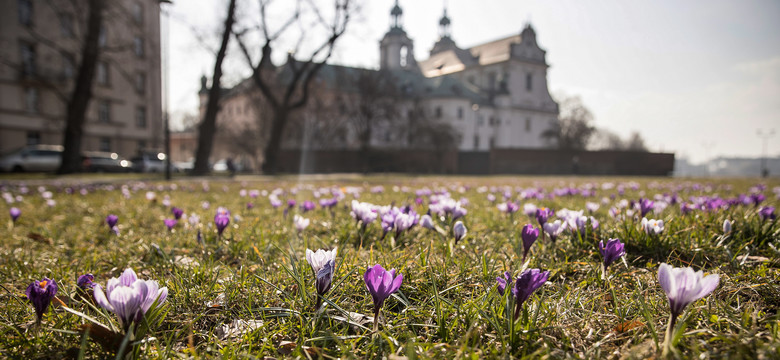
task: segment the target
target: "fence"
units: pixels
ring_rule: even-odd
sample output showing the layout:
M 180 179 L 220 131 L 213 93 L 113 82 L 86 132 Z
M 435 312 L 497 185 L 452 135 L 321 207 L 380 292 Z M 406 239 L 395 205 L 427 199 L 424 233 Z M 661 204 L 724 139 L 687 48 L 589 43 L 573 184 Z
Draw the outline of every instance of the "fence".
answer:
M 465 174 L 511 174 L 566 175 L 571 174 L 596 175 L 669 176 L 674 169 L 674 154 L 626 151 L 575 151 L 551 149 L 495 149 L 484 152 L 433 151 L 427 150 L 373 150 L 365 153 L 353 150 L 317 150 L 313 151 L 287 150 L 280 152 L 280 172 L 287 173 L 387 172 L 410 173 Z

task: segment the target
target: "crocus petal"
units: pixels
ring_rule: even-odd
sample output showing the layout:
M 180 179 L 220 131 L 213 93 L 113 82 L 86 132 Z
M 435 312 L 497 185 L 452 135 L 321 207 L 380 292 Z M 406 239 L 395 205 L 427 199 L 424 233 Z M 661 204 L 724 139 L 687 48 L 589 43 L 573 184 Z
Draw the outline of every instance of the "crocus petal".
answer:
M 403 276 L 404 275 L 400 274 L 393 280 L 392 284 L 391 289 L 388 295 L 396 292 L 399 290 L 401 285 L 402 285 L 403 280 Z
M 111 312 L 116 312 L 112 304 L 107 300 L 106 296 L 103 291 L 101 286 L 97 283 L 94 288 L 94 292 L 93 293 L 96 303 L 105 309 Z
M 674 280 L 671 275 L 672 267 L 666 263 L 662 263 L 659 267 L 658 274 L 658 279 L 661 286 L 664 291 L 668 296 L 673 290 L 674 286 Z
M 715 288 L 719 285 L 719 275 L 715 274 L 710 274 L 702 279 L 700 282 L 701 287 L 700 291 L 697 295 L 696 300 L 700 299 L 704 297 L 713 292 Z
M 119 278 L 120 283 L 125 286 L 130 286 L 138 280 L 136 273 L 132 270 L 133 269 L 127 268 L 122 274 Z

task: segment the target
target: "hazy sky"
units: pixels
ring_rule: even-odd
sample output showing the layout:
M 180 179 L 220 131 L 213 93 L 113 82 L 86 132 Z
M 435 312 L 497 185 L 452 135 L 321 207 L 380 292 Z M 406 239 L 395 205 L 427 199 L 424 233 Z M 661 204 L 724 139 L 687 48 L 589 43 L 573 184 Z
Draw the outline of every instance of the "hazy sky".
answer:
M 625 138 L 633 131 L 640 131 L 652 151 L 672 152 L 697 162 L 716 156 L 760 156 L 762 146 L 756 130 L 774 129 L 776 135 L 769 140 L 769 155 L 780 156 L 780 1 L 770 0 L 623 1 L 619 0 L 585 1 L 576 0 L 536 1 L 497 0 L 451 1 L 446 4 L 453 38 L 462 49 L 518 33 L 529 20 L 536 30 L 538 44 L 547 51 L 549 89 L 554 94 L 579 95 L 594 114 L 595 125 L 612 130 Z M 171 71 L 170 75 L 171 109 L 174 114 L 196 111 L 200 75 L 212 72 L 214 58 L 193 35 L 192 27 L 199 29 L 216 49 L 220 27 L 226 12 L 226 0 L 178 0 L 171 6 Z M 377 68 L 379 59 L 378 41 L 389 28 L 392 0 L 370 0 L 364 4 L 348 35 L 339 41 L 332 63 Z M 438 36 L 438 23 L 445 1 L 401 0 L 404 28 L 414 41 L 416 59 L 425 59 Z M 227 84 L 235 83 L 249 72 L 235 52 L 236 57 L 225 64 Z

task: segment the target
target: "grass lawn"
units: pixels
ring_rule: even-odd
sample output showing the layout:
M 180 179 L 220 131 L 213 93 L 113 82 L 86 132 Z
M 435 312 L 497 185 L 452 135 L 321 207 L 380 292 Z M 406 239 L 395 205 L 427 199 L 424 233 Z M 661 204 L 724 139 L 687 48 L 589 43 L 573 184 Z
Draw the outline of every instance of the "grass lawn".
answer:
M 335 175 L 316 177 L 253 177 L 194 179 L 178 177 L 169 183 L 140 177 L 129 180 L 120 176 L 0 178 L 0 294 L 0 358 L 122 358 L 286 358 L 584 358 L 780 358 L 780 225 L 766 217 L 769 208 L 780 205 L 779 180 L 686 180 L 662 178 L 436 177 Z M 93 290 L 80 290 L 77 277 L 90 272 L 102 289 L 127 268 L 167 289 L 167 297 L 129 325 L 95 301 Z M 671 310 L 657 277 L 661 263 L 719 275 L 719 284 L 712 293 L 688 305 L 677 319 L 668 353 L 662 356 Z M 521 230 L 526 223 L 540 228 L 535 216 L 525 214 L 527 203 L 556 211 L 549 221 L 585 218 L 581 231 L 568 226 L 554 243 L 547 234 L 532 244 L 527 263 L 523 262 Z M 363 275 L 375 263 L 404 276 L 401 287 L 385 301 L 374 332 L 374 306 Z M 550 272 L 547 281 L 522 304 L 516 320 L 513 292 L 499 293 L 496 278 L 508 271 L 513 279 L 532 267 Z M 338 249 L 330 288 L 318 302 L 315 276 L 305 257 L 306 249 Z M 37 323 L 36 311 L 24 292 L 32 282 L 46 278 L 57 282 L 56 297 Z M 625 256 L 608 266 L 605 278 L 598 243 L 615 237 L 625 245 Z M 398 213 L 423 215 L 431 209 L 435 230 L 417 225 L 399 232 Z M 374 205 L 377 219 L 365 225 L 350 215 L 353 199 Z M 455 244 L 450 204 L 465 211 L 466 236 Z M 644 217 L 664 221 L 659 234 L 642 230 L 640 198 L 653 200 Z M 221 206 L 229 212 L 229 223 L 220 237 L 214 219 Z M 173 218 L 172 207 L 183 209 L 184 215 L 170 231 L 163 220 Z M 297 231 L 293 219 L 296 214 L 311 221 L 307 228 Z M 397 218 L 383 237 L 383 214 Z M 115 231 L 110 229 L 105 220 L 110 213 L 119 217 Z M 519 206 L 516 213 L 501 212 L 507 200 Z M 22 212 L 15 222 L 8 214 L 13 206 Z M 305 212 L 304 202 L 313 201 L 315 208 Z M 724 220 L 732 222 L 731 230 L 724 234 Z M 329 200 L 336 203 L 328 209 L 320 205 Z

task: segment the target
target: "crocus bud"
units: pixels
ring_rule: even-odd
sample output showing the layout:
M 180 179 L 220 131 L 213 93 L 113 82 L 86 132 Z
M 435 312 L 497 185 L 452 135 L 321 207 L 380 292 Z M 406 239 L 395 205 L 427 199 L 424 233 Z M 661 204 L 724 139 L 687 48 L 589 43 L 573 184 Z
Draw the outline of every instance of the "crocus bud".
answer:
M 725 219 L 723 225 L 723 233 L 726 234 L 730 233 L 732 229 L 732 223 L 729 219 Z
M 19 218 L 21 214 L 21 210 L 15 207 L 11 207 L 13 208 L 10 208 L 9 212 L 13 222 L 14 222 Z
M 435 228 L 433 221 L 430 215 L 426 214 L 420 218 L 420 226 L 427 229 L 434 230 Z
M 453 227 L 453 232 L 455 239 L 456 243 L 466 236 L 467 232 L 467 228 L 465 226 L 461 221 L 457 221 Z
M 105 221 L 109 228 L 113 228 L 117 224 L 118 220 L 118 216 L 113 214 L 110 214 L 106 217 Z

